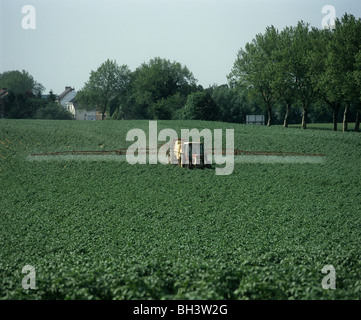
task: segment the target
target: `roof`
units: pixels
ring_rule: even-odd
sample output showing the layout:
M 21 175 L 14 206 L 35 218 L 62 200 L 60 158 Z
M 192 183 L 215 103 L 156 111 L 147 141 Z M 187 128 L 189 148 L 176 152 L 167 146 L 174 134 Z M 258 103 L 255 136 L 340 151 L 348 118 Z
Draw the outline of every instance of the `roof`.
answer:
M 64 98 L 71 92 L 75 89 L 73 88 L 69 87 L 71 86 L 66 86 L 68 87 L 65 87 L 65 91 L 60 94 L 57 98 L 57 100 L 61 101 Z

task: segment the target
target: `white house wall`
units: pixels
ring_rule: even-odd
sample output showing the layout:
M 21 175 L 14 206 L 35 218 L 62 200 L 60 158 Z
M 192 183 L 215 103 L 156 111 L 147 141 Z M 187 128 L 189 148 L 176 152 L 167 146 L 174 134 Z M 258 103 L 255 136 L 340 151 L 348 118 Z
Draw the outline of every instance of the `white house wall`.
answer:
M 76 109 L 76 120 L 95 120 L 96 118 L 96 112 L 94 111 L 89 111 L 85 109 Z

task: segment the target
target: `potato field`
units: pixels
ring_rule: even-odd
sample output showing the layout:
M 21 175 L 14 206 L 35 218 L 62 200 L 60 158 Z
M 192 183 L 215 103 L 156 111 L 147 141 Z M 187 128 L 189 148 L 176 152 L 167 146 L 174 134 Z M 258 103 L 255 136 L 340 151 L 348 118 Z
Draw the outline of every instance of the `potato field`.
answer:
M 34 157 L 30 154 L 61 151 L 114 150 L 127 147 L 132 143 L 125 140 L 127 132 L 135 127 L 148 131 L 148 121 L 96 121 L 0 120 L 0 299 L 361 299 L 361 137 L 360 133 L 259 126 L 199 121 L 158 121 L 158 129 L 171 128 L 180 133 L 181 128 L 222 129 L 234 129 L 235 148 L 251 151 L 293 152 L 325 154 L 321 161 L 269 161 L 236 161 L 233 173 L 225 176 L 215 175 L 215 168 L 189 170 L 173 165 L 129 164 L 115 155 L 100 158 L 83 156 L 56 159 L 51 157 Z M 27 275 L 21 272 L 27 264 L 36 269 L 36 290 L 24 290 L 21 281 Z M 332 265 L 336 273 L 336 288 L 327 290 L 322 287 L 322 280 L 327 275 L 320 271 L 327 265 Z

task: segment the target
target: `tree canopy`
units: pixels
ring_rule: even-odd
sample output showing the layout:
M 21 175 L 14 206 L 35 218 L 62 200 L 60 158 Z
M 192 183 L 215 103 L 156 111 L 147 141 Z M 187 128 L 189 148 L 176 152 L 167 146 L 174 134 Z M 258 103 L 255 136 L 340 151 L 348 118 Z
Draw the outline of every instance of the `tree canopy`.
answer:
M 133 100 L 138 108 L 139 112 L 138 116 L 142 118 L 165 119 L 171 119 L 176 112 L 183 106 L 189 94 L 197 90 L 196 82 L 197 81 L 187 67 L 182 65 L 178 62 L 168 60 L 157 57 L 143 64 L 135 70 L 133 81 Z
M 205 120 L 214 121 L 219 119 L 219 108 L 217 104 L 208 91 L 204 90 L 205 91 L 200 91 L 190 94 L 184 107 L 183 112 L 182 119 L 189 120 Z
M 228 77 L 231 86 L 233 87 L 238 86 L 245 89 L 249 92 L 251 98 L 258 95 L 263 99 L 265 108 L 268 115 L 267 125 L 271 126 L 272 120 L 272 111 L 276 98 L 275 91 L 273 87 L 273 82 L 276 77 L 277 69 L 274 59 L 274 52 L 276 49 L 278 38 L 278 32 L 275 27 L 267 27 L 265 34 L 257 34 L 251 43 L 247 43 L 244 49 L 240 48 L 232 70 Z
M 36 82 L 32 76 L 28 72 L 24 70 L 21 72 L 17 70 L 12 71 L 7 71 L 0 74 L 0 88 L 5 88 L 15 94 L 19 94 L 32 93 L 35 95 L 41 94 L 44 90 L 44 87 L 40 83 Z
M 268 114 L 268 125 L 272 124 L 272 112 L 275 104 L 283 104 L 285 108 L 284 126 L 287 127 L 291 110 L 291 105 L 300 105 L 302 112 L 302 123 L 301 127 L 305 129 L 310 108 L 318 101 L 326 102 L 333 112 L 334 130 L 337 130 L 337 117 L 340 106 L 344 104 L 343 130 L 347 131 L 348 114 L 352 104 L 358 104 L 359 96 L 358 71 L 360 67 L 357 61 L 361 46 L 361 19 L 356 19 L 353 15 L 346 14 L 340 19 L 336 19 L 336 27 L 334 31 L 311 28 L 308 24 L 301 21 L 294 27 L 286 27 L 280 32 L 272 26 L 267 28 L 264 34 L 259 34 L 249 43 L 239 50 L 231 72 L 228 77 L 231 87 L 244 88 L 253 97 L 258 96 L 262 98 L 264 107 Z M 357 110 L 357 120 L 360 114 Z
M 119 66 L 116 61 L 110 60 L 108 59 L 98 67 L 97 71 L 91 71 L 89 79 L 81 90 L 77 93 L 77 101 L 81 104 L 86 106 L 91 105 L 95 105 L 102 114 L 102 118 L 104 120 L 105 114 L 108 110 L 110 102 L 118 96 L 124 96 L 129 86 L 131 78 L 131 72 L 127 65 L 123 65 Z

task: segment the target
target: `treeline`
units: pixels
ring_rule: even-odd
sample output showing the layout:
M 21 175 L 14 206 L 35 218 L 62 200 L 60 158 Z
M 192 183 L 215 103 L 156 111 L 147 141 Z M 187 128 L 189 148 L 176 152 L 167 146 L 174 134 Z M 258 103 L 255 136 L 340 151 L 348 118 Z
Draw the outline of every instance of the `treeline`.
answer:
M 51 90 L 45 100 L 42 96 L 42 92 L 44 91 L 44 87 L 39 83 L 35 81 L 33 77 L 27 72 L 23 70 L 22 72 L 18 71 L 8 71 L 0 74 L 0 87 L 1 91 L 0 100 L 0 118 L 21 119 L 55 119 L 68 120 L 73 118 L 71 114 L 57 103 L 55 102 L 56 96 Z
M 272 26 L 267 28 L 264 34 L 259 34 L 249 43 L 239 51 L 228 79 L 228 85 L 214 86 L 205 89 L 197 85 L 193 74 L 184 66 L 164 59 L 156 58 L 144 63 L 132 73 L 126 65 L 118 66 L 115 61 L 108 60 L 96 71 L 92 71 L 89 80 L 79 94 L 79 100 L 85 104 L 96 104 L 104 114 L 107 110 L 113 119 L 185 119 L 216 120 L 241 123 L 245 122 L 246 114 L 265 114 L 267 118 L 267 125 L 283 123 L 285 128 L 291 123 L 301 123 L 301 127 L 306 129 L 307 122 L 333 122 L 336 131 L 338 121 L 343 121 L 343 130 L 346 131 L 349 120 L 357 123 L 354 130 L 358 131 L 361 114 L 361 20 L 345 13 L 341 20 L 337 19 L 335 29 L 323 29 L 311 28 L 307 23 L 300 22 L 294 27 L 287 27 L 280 32 Z
M 111 119 L 142 119 L 165 120 L 204 120 L 240 123 L 245 123 L 247 114 L 263 114 L 267 117 L 267 112 L 262 99 L 243 86 L 228 84 L 211 86 L 207 88 L 197 85 L 193 75 L 188 69 L 177 62 L 171 62 L 165 59 L 153 58 L 148 63 L 144 63 L 133 72 L 125 65 L 119 66 L 115 61 L 107 60 L 95 71 L 91 72 L 89 80 L 78 93 L 76 99 L 83 108 L 96 106 L 103 115 L 108 114 Z M 311 122 L 332 122 L 332 114 L 321 102 L 309 106 L 308 115 Z M 282 124 L 284 117 L 284 106 L 280 101 L 276 101 L 272 113 L 272 124 Z M 299 107 L 295 105 L 289 112 L 289 123 L 297 124 L 302 115 Z
M 95 71 L 91 72 L 89 80 L 78 93 L 76 98 L 78 103 L 84 107 L 96 105 L 103 116 L 107 113 L 113 119 L 131 119 L 180 120 L 186 119 L 193 120 L 208 120 L 243 123 L 247 113 L 262 112 L 255 103 L 248 100 L 245 93 L 236 88 L 231 88 L 227 85 L 219 86 L 215 85 L 206 89 L 199 85 L 190 70 L 179 63 L 157 57 L 141 65 L 133 72 L 125 65 L 119 66 L 115 61 L 107 60 Z
M 243 88 L 252 96 L 262 99 L 264 107 L 268 115 L 268 125 L 271 125 L 274 111 L 284 113 L 284 126 L 287 127 L 292 115 L 293 107 L 299 107 L 302 113 L 302 128 L 306 128 L 309 110 L 315 111 L 326 106 L 332 112 L 334 128 L 336 131 L 340 110 L 343 110 L 343 131 L 347 130 L 348 121 L 352 118 L 356 123 L 355 131 L 359 130 L 361 111 L 361 20 L 351 15 L 346 14 L 340 19 L 336 19 L 335 29 L 322 29 L 310 28 L 308 24 L 300 22 L 294 27 L 288 27 L 280 32 L 272 26 L 267 28 L 265 34 L 258 34 L 252 42 L 239 51 L 231 73 L 228 77 L 231 86 Z

